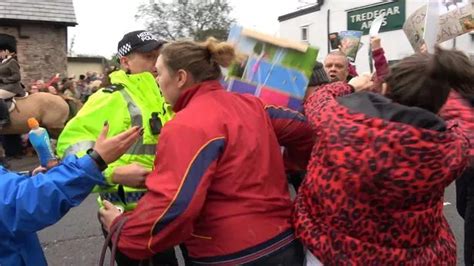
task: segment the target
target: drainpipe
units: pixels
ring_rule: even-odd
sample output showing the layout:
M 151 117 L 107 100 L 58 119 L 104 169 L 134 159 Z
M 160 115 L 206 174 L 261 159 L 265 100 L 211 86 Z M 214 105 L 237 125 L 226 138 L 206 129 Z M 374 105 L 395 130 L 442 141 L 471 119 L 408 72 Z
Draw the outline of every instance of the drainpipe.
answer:
M 330 9 L 328 9 L 327 12 L 327 33 L 326 35 L 328 39 L 327 42 L 327 52 L 329 55 L 330 51 L 330 43 L 329 39 L 330 29 Z

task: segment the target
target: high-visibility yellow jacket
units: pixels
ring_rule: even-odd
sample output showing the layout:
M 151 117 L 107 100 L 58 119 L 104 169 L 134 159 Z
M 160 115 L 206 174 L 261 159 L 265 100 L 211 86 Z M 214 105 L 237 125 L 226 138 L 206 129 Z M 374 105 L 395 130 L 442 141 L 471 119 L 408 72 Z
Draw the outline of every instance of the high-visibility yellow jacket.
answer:
M 108 166 L 104 173 L 109 186 L 98 187 L 93 191 L 100 192 L 101 199 L 107 199 L 116 205 L 120 205 L 126 210 L 134 209 L 138 200 L 143 194 L 145 190 L 132 188 L 113 184 L 111 178 L 116 167 L 136 163 L 140 164 L 147 168 L 152 169 L 154 161 L 158 134 L 153 134 L 149 123 L 153 113 L 157 113 L 163 125 L 173 116 L 170 106 L 166 103 L 154 78 L 149 72 L 137 74 L 127 74 L 121 70 L 110 74 L 111 82 L 113 86 L 101 89 L 91 96 L 75 117 L 69 121 L 59 137 L 57 145 L 57 154 L 62 158 L 70 154 L 74 154 L 80 157 L 84 155 L 89 148 L 93 147 L 94 143 L 102 129 L 105 121 L 109 122 L 109 131 L 108 136 L 114 136 L 134 126 L 140 126 L 144 128 L 144 135 L 119 159 Z

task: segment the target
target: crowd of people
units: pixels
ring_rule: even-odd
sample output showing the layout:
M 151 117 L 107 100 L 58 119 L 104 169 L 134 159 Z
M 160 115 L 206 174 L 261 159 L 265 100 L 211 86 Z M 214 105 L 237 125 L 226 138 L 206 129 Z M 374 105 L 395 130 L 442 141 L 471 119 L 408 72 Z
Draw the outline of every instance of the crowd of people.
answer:
M 75 75 L 71 75 L 61 78 L 60 74 L 55 75 L 46 81 L 42 79 L 37 80 L 28 85 L 26 89 L 29 93 L 46 92 L 67 97 L 72 97 L 80 100 L 84 103 L 88 98 L 88 97 L 99 89 L 100 89 L 105 77 L 103 73 L 99 74 L 96 72 L 89 71 L 89 72 L 82 74 L 77 77 Z M 110 69 L 106 68 L 104 72 L 107 73 L 115 68 L 113 65 Z
M 37 169 L 31 178 L 4 172 L 0 183 L 0 233 L 7 237 L 0 239 L 0 264 L 46 265 L 35 232 L 59 220 L 69 208 L 78 205 L 91 190 L 98 192 L 99 218 L 105 241 L 118 265 L 178 265 L 174 247 L 179 246 L 187 265 L 456 265 L 456 242 L 443 213 L 443 196 L 445 188 L 456 179 L 457 209 L 465 221 L 465 265 L 472 265 L 474 242 L 474 175 L 474 65 L 463 52 L 436 47 L 431 55 L 425 51 L 408 56 L 392 67 L 388 67 L 380 37 L 370 39 L 376 73 L 359 75 L 342 51 L 332 52 L 314 68 L 302 112 L 268 104 L 252 95 L 229 93 L 221 86 L 222 68 L 229 66 L 236 58 L 236 52 L 231 44 L 209 38 L 206 42 L 176 41 L 165 44 L 146 31 L 134 31 L 124 35 L 117 48 L 121 67 L 107 77 L 107 84 L 91 95 L 77 115 L 68 122 L 58 139 L 57 152 L 64 162 L 51 169 Z M 61 81 L 57 89 L 70 96 L 83 98 L 73 79 Z M 297 189 L 295 200 L 290 195 L 287 176 L 289 172 L 302 174 L 289 177 Z M 38 198 L 52 194 L 61 197 L 47 197 L 48 205 Z M 41 89 L 49 89 L 48 81 Z

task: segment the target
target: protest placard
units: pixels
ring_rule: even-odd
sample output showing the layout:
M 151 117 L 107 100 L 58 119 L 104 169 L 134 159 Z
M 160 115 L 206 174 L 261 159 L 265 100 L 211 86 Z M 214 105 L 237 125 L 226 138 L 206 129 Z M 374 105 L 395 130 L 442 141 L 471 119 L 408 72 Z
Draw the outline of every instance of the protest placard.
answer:
M 343 51 L 351 62 L 355 62 L 356 57 L 359 50 L 360 42 L 363 32 L 361 31 L 340 31 L 339 35 L 341 42 L 341 46 L 343 47 Z
M 278 38 L 238 26 L 233 26 L 229 34 L 228 41 L 234 44 L 238 53 L 245 56 L 243 62 L 233 64 L 229 68 L 224 84 L 229 91 L 241 93 L 249 93 L 261 98 L 266 103 L 289 107 L 296 110 L 300 110 L 305 93 L 319 50 L 306 44 Z
M 473 10 L 472 5 L 468 0 L 462 3 L 459 3 L 451 9 L 449 9 L 443 5 L 440 5 L 439 16 L 438 22 L 439 24 L 436 38 L 436 43 L 441 43 L 474 30 Z M 419 51 L 421 46 L 425 43 L 424 37 L 427 6 L 425 5 L 416 10 L 414 13 L 409 16 L 404 25 L 403 29 L 411 45 L 415 51 Z

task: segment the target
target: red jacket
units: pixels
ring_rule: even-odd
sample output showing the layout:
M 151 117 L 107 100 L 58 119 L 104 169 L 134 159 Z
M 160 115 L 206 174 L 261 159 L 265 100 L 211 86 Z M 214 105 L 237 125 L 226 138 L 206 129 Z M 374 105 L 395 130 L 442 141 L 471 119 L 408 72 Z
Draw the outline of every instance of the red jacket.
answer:
M 456 128 L 447 129 L 445 122 L 435 114 L 419 108 L 397 104 L 380 95 L 368 92 L 353 93 L 349 85 L 339 82 L 323 86 L 312 95 L 305 104 L 305 113 L 317 133 L 316 141 L 308 167 L 308 173 L 300 188 L 295 202 L 294 219 L 295 233 L 315 256 L 325 265 L 431 265 L 456 265 L 456 243 L 443 213 L 443 196 L 445 188 L 463 171 L 467 163 L 467 140 Z
M 115 220 L 114 224 L 128 218 L 120 235 L 118 246 L 121 251 L 131 258 L 142 259 L 184 242 L 192 261 L 233 265 L 252 261 L 294 240 L 290 222 L 291 204 L 279 142 L 288 148 L 293 158 L 305 167 L 313 142 L 312 132 L 304 116 L 288 109 L 265 105 L 256 97 L 226 92 L 217 81 L 207 81 L 182 93 L 175 107 L 176 116 L 163 128 L 158 145 L 154 171 L 148 176 L 146 183 L 148 192 L 139 202 L 135 210 Z

